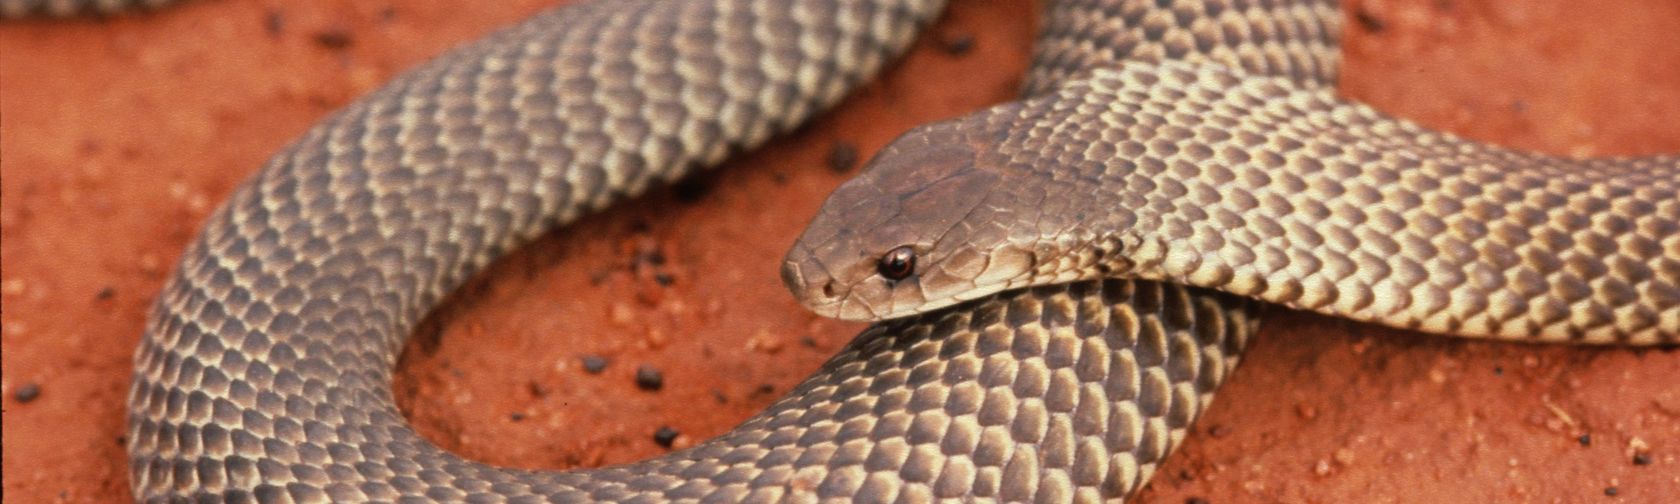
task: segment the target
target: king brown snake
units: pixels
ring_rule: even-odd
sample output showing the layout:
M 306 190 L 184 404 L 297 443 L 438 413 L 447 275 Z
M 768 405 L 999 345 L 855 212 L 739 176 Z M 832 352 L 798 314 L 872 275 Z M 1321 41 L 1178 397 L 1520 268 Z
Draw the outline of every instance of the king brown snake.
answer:
M 728 434 L 661 458 L 609 468 L 558 473 L 500 469 L 457 458 L 415 435 L 390 398 L 390 369 L 414 323 L 452 289 L 494 258 L 541 232 L 765 140 L 832 104 L 898 53 L 941 6 L 939 2 L 595 2 L 564 7 L 440 57 L 334 115 L 278 155 L 211 218 L 160 298 L 139 354 L 131 398 L 130 459 L 136 499 L 501 501 L 842 499 L 915 501 L 943 497 L 1055 502 L 1127 497 L 1171 451 L 1240 354 L 1258 319 L 1259 300 L 1421 331 L 1508 339 L 1649 345 L 1680 339 L 1680 206 L 1675 157 L 1574 160 L 1499 149 L 1428 131 L 1333 96 L 1341 13 L 1327 2 L 1064 1 L 1049 5 L 1026 100 L 913 131 L 883 151 L 862 176 L 838 190 L 789 255 L 784 277 L 799 298 L 824 315 L 885 321 L 866 331 L 789 395 Z

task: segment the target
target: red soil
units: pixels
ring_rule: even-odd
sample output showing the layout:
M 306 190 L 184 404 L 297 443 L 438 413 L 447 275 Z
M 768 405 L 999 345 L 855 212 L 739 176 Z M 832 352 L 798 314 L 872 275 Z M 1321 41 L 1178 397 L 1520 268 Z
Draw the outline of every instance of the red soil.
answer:
M 262 161 L 325 114 L 445 48 L 521 18 L 548 3 L 534 0 L 449 6 L 423 1 L 195 1 L 161 13 L 108 20 L 0 25 L 0 265 L 5 497 L 20 502 L 127 500 L 122 421 L 131 352 L 161 281 L 206 214 Z M 663 453 L 651 434 L 662 425 L 678 430 L 678 448 L 721 433 L 789 389 L 861 327 L 818 318 L 797 307 L 776 279 L 778 259 L 827 192 L 850 175 L 826 167 L 832 146 L 848 142 L 866 156 L 906 128 L 1011 98 L 1033 36 L 1031 3 L 958 1 L 909 58 L 818 122 L 677 189 L 664 190 L 549 236 L 503 260 L 440 310 L 408 347 L 396 386 L 399 401 L 427 437 L 472 458 L 522 467 L 561 468 L 622 462 Z M 1142 496 L 1144 502 L 1571 502 L 1674 502 L 1680 490 L 1680 352 L 1544 347 L 1443 339 L 1278 309 L 1211 409 Z M 1567 0 L 1367 0 L 1349 3 L 1344 93 L 1391 113 L 1478 139 L 1560 154 L 1680 152 L 1680 5 L 1669 0 L 1626 1 L 1612 8 L 1585 8 Z M 639 391 L 632 377 L 643 363 L 663 371 L 663 389 Z M 599 375 L 583 371 L 582 355 L 602 355 L 609 364 Z M 944 50 L 963 36 L 973 36 L 973 50 L 960 56 Z M 33 385 L 40 397 L 23 403 L 17 393 Z

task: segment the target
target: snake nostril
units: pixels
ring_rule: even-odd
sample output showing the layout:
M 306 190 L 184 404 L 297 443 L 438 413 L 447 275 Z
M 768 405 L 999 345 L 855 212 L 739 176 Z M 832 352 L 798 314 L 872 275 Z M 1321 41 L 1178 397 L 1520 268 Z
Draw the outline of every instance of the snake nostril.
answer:
M 822 292 L 825 298 L 831 299 L 835 297 L 835 288 L 834 283 L 832 280 L 825 283 L 822 288 Z

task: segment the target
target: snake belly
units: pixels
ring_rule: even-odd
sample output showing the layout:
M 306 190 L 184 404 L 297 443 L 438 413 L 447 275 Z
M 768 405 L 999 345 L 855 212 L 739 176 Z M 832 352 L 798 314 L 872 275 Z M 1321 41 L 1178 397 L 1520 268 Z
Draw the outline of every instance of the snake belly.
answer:
M 551 228 L 756 144 L 824 109 L 902 50 L 942 6 L 935 0 L 599 1 L 560 8 L 447 53 L 334 114 L 275 156 L 210 217 L 159 296 L 136 355 L 128 422 L 130 480 L 137 501 L 390 502 L 758 501 L 793 500 L 923 501 L 935 498 L 1053 502 L 1121 499 L 1136 490 L 1177 443 L 1234 363 L 1255 326 L 1249 299 L 1175 285 L 1110 279 L 1011 291 L 943 311 L 879 324 L 867 330 L 784 398 L 723 436 L 654 460 L 598 469 L 550 472 L 491 467 L 447 453 L 414 433 L 390 396 L 392 366 L 416 322 L 449 292 L 502 253 Z

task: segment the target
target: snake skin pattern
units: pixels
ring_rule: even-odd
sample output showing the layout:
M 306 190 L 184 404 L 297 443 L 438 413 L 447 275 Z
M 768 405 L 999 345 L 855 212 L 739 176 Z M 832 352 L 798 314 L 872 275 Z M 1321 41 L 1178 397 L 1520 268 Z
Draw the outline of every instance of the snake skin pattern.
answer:
M 211 217 L 160 296 L 137 354 L 129 421 L 131 482 L 137 501 L 446 501 L 491 502 L 821 500 L 914 501 L 943 497 L 1067 502 L 1125 497 L 1139 487 L 1180 439 L 1233 365 L 1255 326 L 1248 299 L 1179 286 L 1111 280 L 1018 291 L 871 328 L 785 398 L 728 434 L 655 460 L 595 470 L 544 472 L 497 468 L 461 459 L 418 437 L 397 411 L 390 393 L 391 368 L 414 323 L 447 293 L 503 252 L 554 226 L 760 142 L 831 104 L 902 49 L 941 6 L 937 1 L 824 0 L 785 1 L 591 2 L 559 9 L 440 57 L 337 113 L 280 153 Z
M 1283 77 L 1306 84 L 1334 84 L 1340 65 L 1339 39 L 1343 20 L 1336 0 L 1216 0 L 1159 2 L 1151 0 L 1055 0 L 1046 9 L 1041 31 L 1033 48 L 1033 62 L 1028 71 L 1024 96 L 1037 96 L 1098 69 L 1113 68 L 1124 62 L 1154 63 L 1176 61 L 1225 65 L 1251 74 Z
M 1319 45 L 1282 42 L 1279 47 L 1304 47 L 1300 59 L 1268 58 L 1219 64 L 1218 58 L 1150 63 L 1148 56 L 1175 52 L 1170 45 L 1081 74 L 1086 78 L 1044 95 L 913 131 L 886 148 L 863 174 L 837 190 L 785 260 L 784 279 L 799 298 L 821 314 L 859 320 L 899 317 L 1014 288 L 1112 276 L 1158 280 L 1211 288 L 1319 313 L 1441 334 L 1539 341 L 1647 345 L 1680 342 L 1680 178 L 1680 157 L 1572 159 L 1501 149 L 1429 130 L 1337 98 L 1330 87 Z M 898 247 L 912 247 L 918 258 L 916 277 L 895 280 L 877 273 L 878 258 Z M 1083 45 L 1074 36 L 1039 53 L 1043 59 L 1083 61 L 1055 49 Z M 1271 68 L 1282 76 L 1245 75 L 1239 68 Z M 1179 46 L 1212 45 L 1186 34 Z M 1170 41 L 1178 31 L 1158 29 Z

